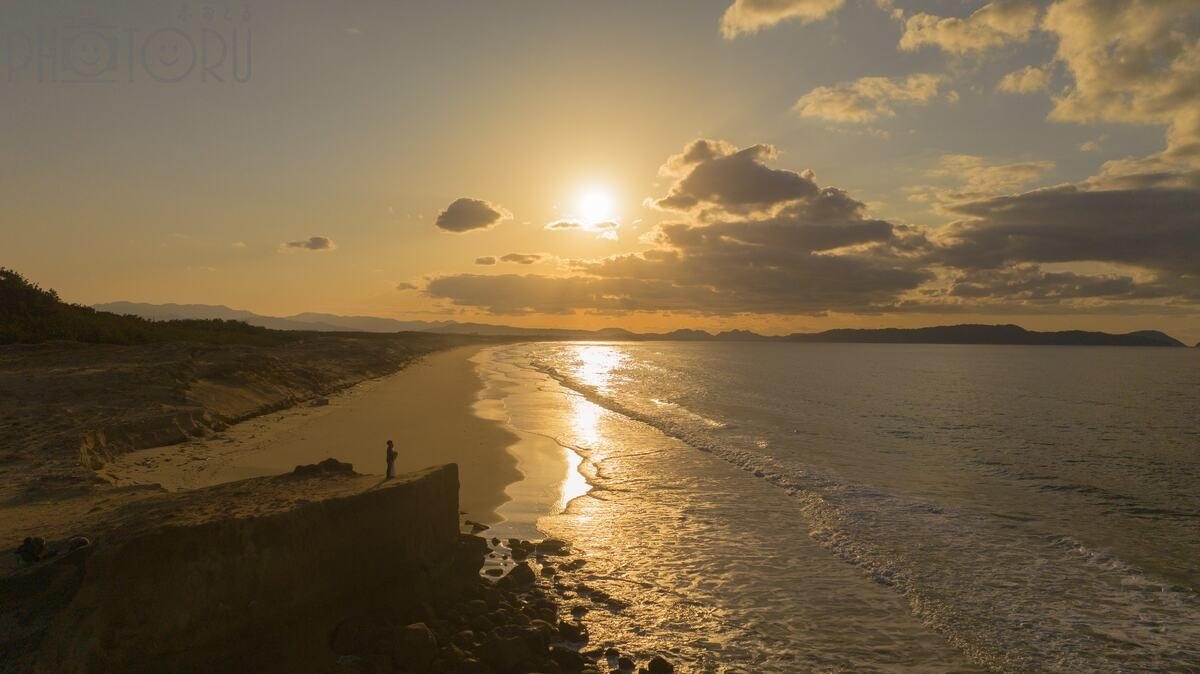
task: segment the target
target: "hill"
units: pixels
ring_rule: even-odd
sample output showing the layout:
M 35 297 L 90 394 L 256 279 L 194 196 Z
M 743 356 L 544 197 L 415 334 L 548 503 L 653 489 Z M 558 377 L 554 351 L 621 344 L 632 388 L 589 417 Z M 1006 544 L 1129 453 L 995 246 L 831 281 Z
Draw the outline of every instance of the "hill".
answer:
M 0 344 L 33 344 L 59 340 L 109 344 L 138 344 L 189 341 L 211 344 L 269 345 L 293 341 L 301 337 L 301 333 L 271 331 L 234 320 L 218 318 L 154 321 L 139 316 L 119 315 L 80 305 L 62 302 L 55 291 L 42 288 L 15 271 L 0 267 Z

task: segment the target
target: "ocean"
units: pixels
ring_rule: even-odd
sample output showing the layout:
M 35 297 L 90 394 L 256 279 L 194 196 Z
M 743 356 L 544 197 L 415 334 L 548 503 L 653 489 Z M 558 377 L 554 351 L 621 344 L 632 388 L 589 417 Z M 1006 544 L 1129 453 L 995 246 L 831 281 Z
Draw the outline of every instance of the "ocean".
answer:
M 878 671 L 1200 671 L 1200 351 L 1146 348 L 651 342 L 647 343 L 529 343 L 489 348 L 477 361 L 491 415 L 526 437 L 542 438 L 567 456 L 561 498 L 535 521 L 540 533 L 569 540 L 588 560 L 589 581 L 627 606 L 588 614 L 594 644 L 616 638 L 633 649 L 664 652 L 695 670 L 718 672 Z

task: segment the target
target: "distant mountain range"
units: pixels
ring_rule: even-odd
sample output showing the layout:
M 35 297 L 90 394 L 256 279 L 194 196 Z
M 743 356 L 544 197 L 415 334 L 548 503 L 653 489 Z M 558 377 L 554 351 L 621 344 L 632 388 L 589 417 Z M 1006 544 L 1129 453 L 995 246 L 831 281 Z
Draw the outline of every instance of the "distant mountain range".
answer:
M 378 332 L 425 332 L 525 336 L 558 339 L 614 340 L 733 341 L 835 343 L 969 344 L 1130 346 L 1184 347 L 1183 343 L 1161 332 L 1150 330 L 1119 334 L 1075 330 L 1052 332 L 1030 331 L 1016 325 L 989 325 L 969 324 L 920 328 L 836 329 L 815 333 L 795 333 L 783 336 L 766 336 L 744 330 L 733 330 L 714 334 L 702 330 L 682 329 L 666 333 L 636 333 L 618 328 L 595 330 L 576 330 L 545 328 L 530 328 L 450 321 L 409 321 L 367 316 L 345 316 L 311 312 L 282 317 L 265 316 L 220 305 L 114 302 L 94 305 L 94 309 L 119 314 L 131 314 L 154 320 L 191 319 L 222 319 L 243 321 L 251 325 L 280 330 Z

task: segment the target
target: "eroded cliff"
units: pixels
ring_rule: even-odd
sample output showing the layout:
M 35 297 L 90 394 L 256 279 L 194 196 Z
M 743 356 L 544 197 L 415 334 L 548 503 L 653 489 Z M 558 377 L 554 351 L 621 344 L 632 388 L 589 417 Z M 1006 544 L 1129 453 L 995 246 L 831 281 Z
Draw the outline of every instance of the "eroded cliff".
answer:
M 319 671 L 333 666 L 328 636 L 343 617 L 380 612 L 397 619 L 478 575 L 479 551 L 459 554 L 457 466 L 449 464 L 387 481 L 348 472 L 331 463 L 326 470 L 232 483 L 189 492 L 141 497 L 118 509 L 116 516 L 86 531 L 92 544 L 47 559 L 0 580 L 0 663 L 5 671 Z

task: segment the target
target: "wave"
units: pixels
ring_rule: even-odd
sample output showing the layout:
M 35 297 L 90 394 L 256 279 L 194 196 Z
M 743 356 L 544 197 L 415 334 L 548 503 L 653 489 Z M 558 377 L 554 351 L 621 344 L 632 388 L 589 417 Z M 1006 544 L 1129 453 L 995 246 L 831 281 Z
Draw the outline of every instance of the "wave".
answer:
M 713 435 L 724 426 L 696 422 L 699 415 L 676 404 L 655 406 L 673 413 L 639 409 L 577 380 L 536 358 L 529 365 L 565 388 L 610 411 L 650 426 L 697 449 L 718 457 L 775 486 L 795 498 L 808 535 L 839 558 L 860 568 L 867 577 L 903 595 L 913 614 L 979 664 L 1002 671 L 1178 671 L 1181 667 L 1200 667 L 1200 598 L 1186 588 L 1174 586 L 1110 555 L 1093 549 L 1069 536 L 1036 532 L 1018 522 L 976 512 L 944 507 L 847 481 L 831 471 L 777 459 Z

